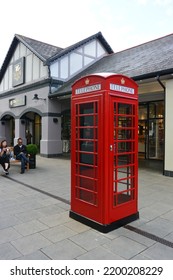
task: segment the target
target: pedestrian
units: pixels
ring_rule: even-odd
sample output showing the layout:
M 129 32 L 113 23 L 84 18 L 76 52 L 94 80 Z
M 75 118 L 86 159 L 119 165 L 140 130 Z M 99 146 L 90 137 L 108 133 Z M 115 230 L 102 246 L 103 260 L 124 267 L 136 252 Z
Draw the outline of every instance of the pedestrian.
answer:
M 17 145 L 14 146 L 14 154 L 16 157 L 16 159 L 21 161 L 21 173 L 22 175 L 25 171 L 25 164 L 30 162 L 29 161 L 29 160 L 27 156 L 27 152 L 26 145 L 23 144 L 23 142 L 22 138 L 18 138 L 18 141 Z
M 31 144 L 31 141 L 32 135 L 28 129 L 26 132 L 26 134 L 27 144 Z
M 10 149 L 7 144 L 7 142 L 8 141 L 4 140 L 2 142 L 1 140 L 0 149 L 0 164 L 2 165 L 3 169 L 3 170 L 7 176 L 9 174 L 10 162 Z

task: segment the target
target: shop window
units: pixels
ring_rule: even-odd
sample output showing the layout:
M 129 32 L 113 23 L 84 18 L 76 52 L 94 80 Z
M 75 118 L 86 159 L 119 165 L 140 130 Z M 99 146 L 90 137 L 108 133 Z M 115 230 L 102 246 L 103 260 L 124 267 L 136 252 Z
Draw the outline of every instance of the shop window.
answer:
M 159 159 L 163 160 L 164 152 L 164 101 L 154 101 L 143 104 L 139 104 L 139 112 L 138 133 L 138 147 L 139 155 L 147 159 Z
M 140 120 L 144 120 L 147 119 L 147 105 L 145 104 L 141 104 L 143 105 L 139 105 L 139 118 Z
M 62 116 L 62 127 L 61 136 L 62 140 L 70 140 L 70 138 L 71 134 L 70 136 L 71 128 L 71 122 L 70 111 L 65 112 Z
M 157 102 L 153 102 L 149 103 L 149 118 L 163 118 L 164 114 L 164 105 L 163 101 L 159 101 Z

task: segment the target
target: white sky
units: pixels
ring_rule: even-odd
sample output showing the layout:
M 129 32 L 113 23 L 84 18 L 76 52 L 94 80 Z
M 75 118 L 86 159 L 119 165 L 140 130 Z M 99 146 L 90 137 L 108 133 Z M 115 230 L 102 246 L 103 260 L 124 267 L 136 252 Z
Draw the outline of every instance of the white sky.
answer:
M 31 0 L 27 1 L 23 0 L 7 0 L 0 3 L 0 67 L 3 62 L 15 34 L 19 34 L 54 45 L 64 48 L 77 42 L 100 31 L 115 52 L 173 33 L 173 0 Z

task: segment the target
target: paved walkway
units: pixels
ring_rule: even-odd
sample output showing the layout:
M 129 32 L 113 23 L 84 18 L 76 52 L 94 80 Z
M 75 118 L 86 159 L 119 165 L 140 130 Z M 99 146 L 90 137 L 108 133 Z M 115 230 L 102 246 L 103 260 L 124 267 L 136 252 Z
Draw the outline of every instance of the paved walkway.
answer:
M 20 167 L 16 165 L 11 167 L 10 174 L 7 179 L 0 170 L 0 203 L 0 259 L 25 259 L 41 260 L 58 259 L 96 259 L 136 259 L 140 260 L 155 259 L 173 259 L 173 178 L 166 177 L 157 171 L 152 171 L 145 168 L 140 168 L 139 173 L 139 207 L 140 219 L 129 224 L 130 228 L 122 227 L 106 234 L 101 233 L 87 226 L 69 218 L 70 200 L 70 160 L 66 159 L 48 159 L 37 156 L 37 168 L 23 174 L 19 173 Z

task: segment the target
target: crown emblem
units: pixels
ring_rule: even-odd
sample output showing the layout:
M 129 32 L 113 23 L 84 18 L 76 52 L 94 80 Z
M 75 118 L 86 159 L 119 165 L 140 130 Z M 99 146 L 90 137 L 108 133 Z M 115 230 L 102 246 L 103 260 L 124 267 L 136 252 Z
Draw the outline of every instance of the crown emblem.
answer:
M 85 84 L 88 85 L 90 81 L 89 81 L 88 77 L 85 81 Z
M 121 80 L 121 84 L 123 84 L 124 86 L 125 82 L 124 78 L 123 77 Z

